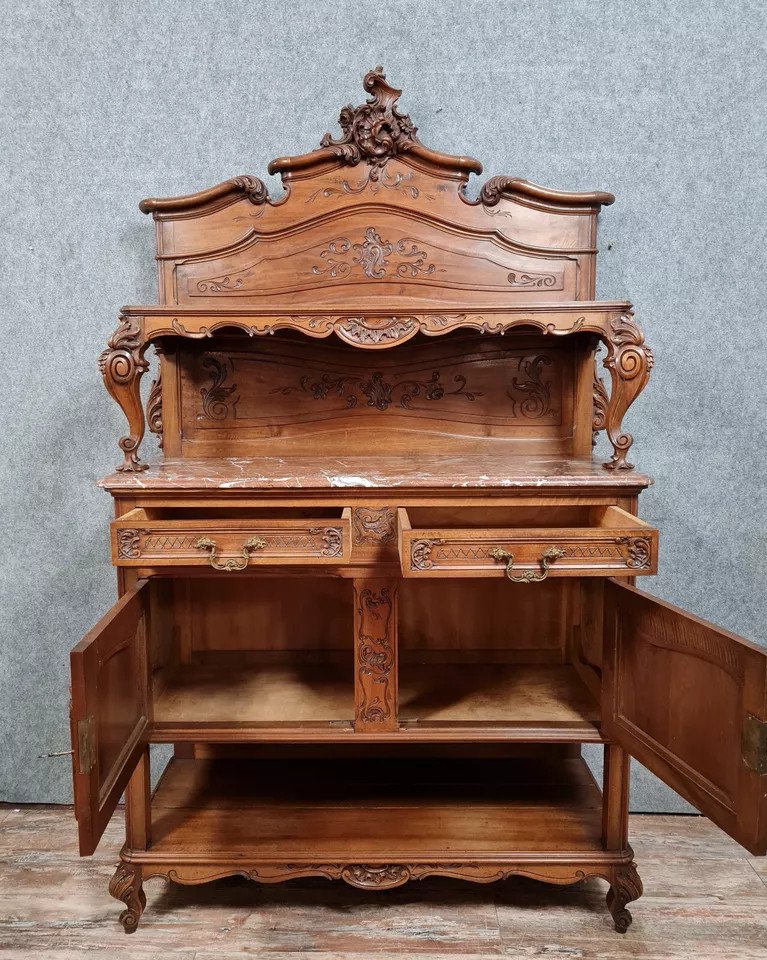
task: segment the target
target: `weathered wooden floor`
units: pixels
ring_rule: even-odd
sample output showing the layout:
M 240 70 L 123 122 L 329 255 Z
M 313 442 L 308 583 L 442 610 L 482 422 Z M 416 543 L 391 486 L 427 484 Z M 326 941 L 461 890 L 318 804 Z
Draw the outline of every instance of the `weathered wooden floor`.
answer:
M 626 936 L 616 934 L 604 905 L 604 884 L 593 880 L 572 888 L 558 888 L 518 879 L 484 887 L 436 879 L 377 894 L 366 894 L 342 884 L 314 881 L 267 887 L 236 879 L 201 887 L 172 887 L 157 879 L 146 883 L 148 905 L 137 933 L 126 937 L 116 920 L 122 906 L 107 895 L 107 886 L 122 839 L 122 817 L 115 818 L 95 858 L 78 859 L 72 811 L 64 807 L 0 807 L 0 957 L 16 960 L 81 960 L 85 958 L 117 960 L 210 960 L 214 958 L 265 957 L 358 960 L 401 958 L 545 958 L 549 960 L 611 960 L 617 958 L 708 960 L 767 960 L 767 860 L 753 859 L 701 817 L 633 816 L 632 837 L 646 894 L 631 907 L 635 921 Z

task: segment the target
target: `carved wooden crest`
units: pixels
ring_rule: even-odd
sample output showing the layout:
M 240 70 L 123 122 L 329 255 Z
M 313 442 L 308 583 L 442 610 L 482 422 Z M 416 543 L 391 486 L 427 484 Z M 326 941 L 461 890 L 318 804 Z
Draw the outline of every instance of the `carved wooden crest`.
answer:
M 398 110 L 396 104 L 401 92 L 387 83 L 382 67 L 378 66 L 364 76 L 363 85 L 372 95 L 365 104 L 355 107 L 348 105 L 341 109 L 339 121 L 343 134 L 337 139 L 327 132 L 321 140 L 321 147 L 328 148 L 347 163 L 356 164 L 363 159 L 368 160 L 376 168 L 382 168 L 389 159 L 408 150 L 417 142 L 417 129 L 409 117 Z

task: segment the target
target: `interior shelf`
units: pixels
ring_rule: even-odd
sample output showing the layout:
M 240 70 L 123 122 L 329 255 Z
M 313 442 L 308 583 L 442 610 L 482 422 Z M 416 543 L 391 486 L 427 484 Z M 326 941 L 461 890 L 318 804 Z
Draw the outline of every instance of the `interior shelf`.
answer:
M 300 760 L 171 760 L 152 802 L 152 847 L 148 854 L 189 858 L 202 849 L 221 857 L 276 858 L 283 861 L 358 860 L 362 862 L 386 862 L 399 858 L 491 856 L 500 859 L 520 854 L 566 851 L 570 854 L 601 851 L 602 795 L 582 758 L 508 760 Z
M 183 665 L 166 674 L 154 701 L 154 722 L 163 724 L 221 723 L 253 723 L 266 724 L 352 721 L 354 714 L 353 665 L 331 660 L 320 662 L 308 655 L 294 660 L 221 656 L 216 661 Z
M 435 724 L 512 722 L 534 726 L 571 725 L 593 727 L 600 719 L 599 706 L 572 667 L 565 665 L 538 665 L 491 663 L 429 664 L 403 664 L 400 671 L 399 704 L 399 721 Z

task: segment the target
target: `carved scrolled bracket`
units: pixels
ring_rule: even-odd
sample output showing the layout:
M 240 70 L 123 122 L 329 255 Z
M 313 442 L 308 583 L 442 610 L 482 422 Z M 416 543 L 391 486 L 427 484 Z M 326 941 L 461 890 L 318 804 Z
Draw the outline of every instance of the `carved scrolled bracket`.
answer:
M 140 392 L 140 379 L 149 366 L 144 357 L 147 345 L 143 332 L 142 318 L 137 316 L 126 316 L 121 318 L 118 328 L 108 341 L 107 349 L 99 356 L 99 367 L 107 389 L 122 409 L 128 421 L 129 434 L 119 439 L 119 445 L 124 454 L 124 462 L 116 468 L 121 472 L 138 472 L 148 468 L 139 458 L 139 447 L 145 431 L 144 411 L 142 406 Z
M 348 105 L 341 110 L 339 121 L 342 131 L 342 137 L 334 138 L 328 133 L 321 139 L 321 147 L 329 149 L 347 164 L 356 164 L 364 160 L 372 165 L 371 179 L 375 179 L 376 172 L 393 157 L 406 151 L 419 142 L 417 138 L 417 129 L 408 116 L 398 110 L 395 105 L 402 92 L 386 83 L 383 67 L 378 66 L 364 76 L 363 85 L 372 95 L 365 104 L 355 107 Z
M 143 890 L 140 869 L 120 862 L 109 884 L 109 892 L 111 896 L 125 903 L 127 909 L 121 913 L 119 920 L 126 934 L 134 933 L 137 928 L 140 918 L 146 906 L 146 897 Z
M 607 354 L 603 362 L 605 368 L 610 372 L 612 387 L 605 417 L 605 426 L 613 451 L 612 459 L 603 465 L 606 469 L 631 470 L 634 465 L 627 462 L 626 455 L 633 442 L 632 435 L 622 431 L 623 416 L 647 383 L 655 360 L 650 349 L 645 343 L 643 331 L 631 315 L 624 314 L 610 320 L 607 329 L 602 336 L 607 348 Z

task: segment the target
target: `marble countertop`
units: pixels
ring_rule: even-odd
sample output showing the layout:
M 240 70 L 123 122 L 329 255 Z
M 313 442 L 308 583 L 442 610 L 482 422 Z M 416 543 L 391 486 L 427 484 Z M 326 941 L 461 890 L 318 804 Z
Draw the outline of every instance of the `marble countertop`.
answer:
M 147 471 L 132 473 L 114 473 L 101 480 L 99 485 L 111 491 L 161 490 L 248 490 L 299 489 L 305 490 L 414 488 L 469 489 L 567 488 L 572 487 L 641 489 L 652 482 L 648 476 L 637 471 L 607 471 L 599 461 L 588 459 L 575 460 L 545 457 L 519 457 L 381 456 L 376 457 L 314 458 L 241 458 L 169 459 L 151 464 Z

